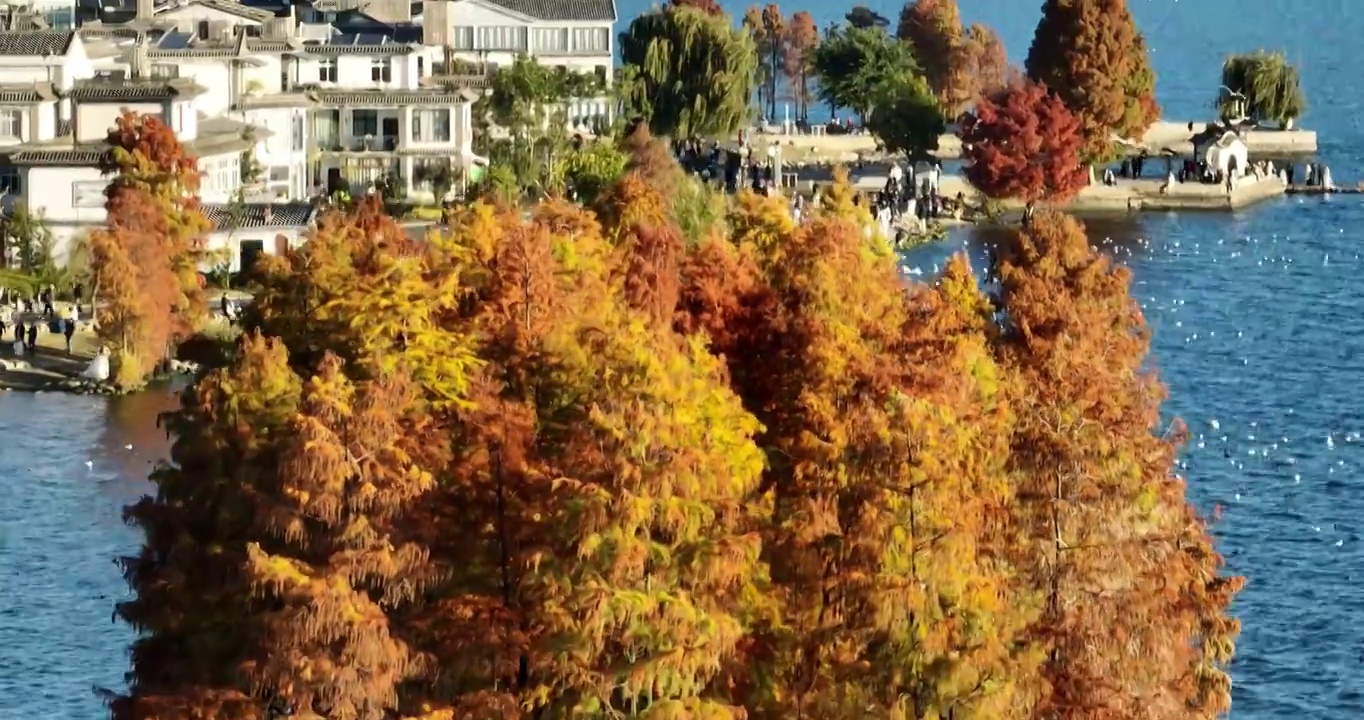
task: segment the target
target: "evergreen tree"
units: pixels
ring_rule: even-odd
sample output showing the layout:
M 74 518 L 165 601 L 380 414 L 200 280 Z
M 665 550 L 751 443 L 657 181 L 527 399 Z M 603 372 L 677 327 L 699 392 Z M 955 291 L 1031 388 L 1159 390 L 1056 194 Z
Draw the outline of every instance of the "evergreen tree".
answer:
M 1160 114 L 1154 98 L 1155 77 L 1149 66 L 1144 40 L 1137 29 L 1124 0 L 1046 0 L 1026 62 L 1027 77 L 1055 91 L 1080 120 L 1086 139 L 1086 158 L 1092 162 L 1101 162 L 1113 154 L 1112 135 L 1139 140 Z

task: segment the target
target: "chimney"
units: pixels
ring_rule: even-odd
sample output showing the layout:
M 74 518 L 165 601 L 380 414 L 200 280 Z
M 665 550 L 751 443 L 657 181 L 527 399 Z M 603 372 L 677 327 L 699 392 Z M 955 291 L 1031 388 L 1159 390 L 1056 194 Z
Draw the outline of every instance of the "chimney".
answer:
M 130 78 L 134 80 L 142 80 L 150 77 L 150 66 L 147 51 L 146 39 L 141 39 L 133 45 L 129 63 L 130 67 L 129 74 Z
M 136 5 L 136 19 L 143 21 L 151 21 L 154 15 L 154 0 L 137 0 Z
M 441 47 L 449 45 L 449 3 L 445 0 L 423 0 L 422 19 L 422 44 L 429 47 Z

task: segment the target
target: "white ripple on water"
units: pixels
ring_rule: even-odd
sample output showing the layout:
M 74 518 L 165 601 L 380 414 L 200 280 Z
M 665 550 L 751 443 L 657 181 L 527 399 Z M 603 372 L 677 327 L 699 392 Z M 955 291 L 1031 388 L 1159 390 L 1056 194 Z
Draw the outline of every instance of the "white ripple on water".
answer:
M 102 717 L 105 711 L 91 689 L 97 686 L 119 688 L 127 666 L 126 647 L 134 635 L 126 626 L 110 622 L 113 604 L 126 595 L 126 588 L 112 560 L 134 548 L 140 536 L 121 522 L 121 505 L 131 497 L 109 491 L 122 484 L 113 471 L 83 465 L 101 434 L 103 412 L 92 412 L 84 399 L 58 395 L 10 395 L 0 396 L 0 436 L 9 439 L 0 459 L 0 588 L 0 689 L 0 718 L 42 717 L 57 720 L 85 720 Z

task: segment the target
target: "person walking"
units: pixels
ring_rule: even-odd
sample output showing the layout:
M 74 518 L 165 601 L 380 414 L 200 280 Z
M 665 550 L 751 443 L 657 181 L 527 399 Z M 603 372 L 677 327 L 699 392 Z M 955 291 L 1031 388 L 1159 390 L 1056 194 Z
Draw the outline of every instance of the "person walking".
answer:
M 76 328 L 76 321 L 73 317 L 68 317 L 63 320 L 63 332 L 65 340 L 66 351 L 68 355 L 72 355 L 72 346 L 73 338 Z
M 36 321 L 28 325 L 27 332 L 27 346 L 28 354 L 36 354 L 36 343 L 38 332 L 38 325 Z

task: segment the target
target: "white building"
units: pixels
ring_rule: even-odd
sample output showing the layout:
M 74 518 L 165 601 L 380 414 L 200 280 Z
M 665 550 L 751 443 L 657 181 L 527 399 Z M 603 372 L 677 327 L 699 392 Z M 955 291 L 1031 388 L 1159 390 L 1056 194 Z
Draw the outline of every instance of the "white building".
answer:
M 168 123 L 199 161 L 202 200 L 211 208 L 237 200 L 279 204 L 269 211 L 252 204 L 253 233 L 215 233 L 212 243 L 232 251 L 238 268 L 243 255 L 278 250 L 273 237 L 299 238 L 302 201 L 344 189 L 355 195 L 381 182 L 396 182 L 411 200 L 431 201 L 474 163 L 472 105 L 488 85 L 486 71 L 510 64 L 523 53 L 543 64 L 596 75 L 610 82 L 614 51 L 615 0 L 323 0 L 271 10 L 230 0 L 138 0 L 134 20 L 119 26 L 95 26 L 76 31 L 0 32 L 0 210 L 21 202 L 44 217 L 57 239 L 56 258 L 64 260 L 75 238 L 105 223 L 104 191 L 109 181 L 99 172 L 108 130 L 123 110 L 156 115 Z M 570 123 L 583 125 L 610 117 L 606 99 L 586 99 L 569 108 Z M 249 164 L 260 172 L 245 178 Z
M 450 66 L 450 61 L 482 67 L 509 67 L 519 54 L 529 55 L 544 65 L 564 68 L 577 73 L 594 73 L 606 83 L 612 82 L 616 43 L 613 28 L 617 15 L 614 0 L 425 0 L 420 20 L 423 28 L 423 44 L 436 51 L 432 61 Z M 610 117 L 611 109 L 606 97 L 578 100 L 567 112 L 573 125 L 589 126 L 594 119 Z
M 302 243 L 308 230 L 315 226 L 316 210 L 314 204 L 303 202 L 289 203 L 232 205 L 228 204 L 204 204 L 200 208 L 216 228 L 207 239 L 207 246 L 214 257 L 201 270 L 211 271 L 220 264 L 226 264 L 234 274 L 252 266 L 256 258 L 263 254 L 280 255 Z

